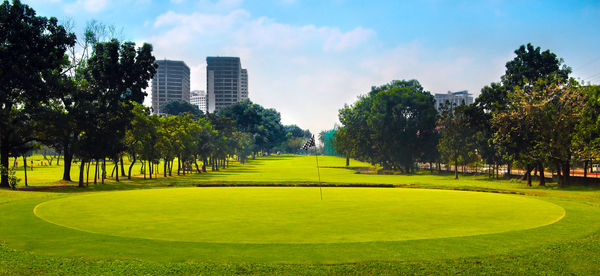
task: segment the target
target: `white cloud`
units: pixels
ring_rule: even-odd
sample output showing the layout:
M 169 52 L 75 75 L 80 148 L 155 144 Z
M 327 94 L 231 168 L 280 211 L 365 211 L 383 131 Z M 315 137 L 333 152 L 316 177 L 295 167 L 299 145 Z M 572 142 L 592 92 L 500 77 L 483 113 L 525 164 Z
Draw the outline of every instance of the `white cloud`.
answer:
M 243 67 L 248 69 L 250 99 L 266 107 L 272 107 L 281 112 L 283 124 L 297 124 L 314 132 L 332 128 L 337 119 L 338 110 L 346 103 L 351 104 L 358 95 L 368 92 L 371 86 L 383 84 L 395 79 L 418 79 L 425 88 L 433 93 L 454 90 L 468 89 L 473 93 L 478 93 L 481 87 L 498 78 L 502 71 L 503 64 L 494 60 L 487 63 L 476 60 L 470 52 L 451 49 L 440 50 L 429 49 L 419 42 L 407 42 L 392 48 L 384 47 L 374 30 L 358 27 L 347 31 L 333 26 L 297 25 L 284 24 L 266 17 L 255 18 L 245 10 L 236 9 L 223 13 L 178 13 L 170 11 L 158 16 L 152 24 L 156 34 L 147 40 L 154 44 L 156 58 L 183 59 L 191 69 L 191 88 L 205 90 L 206 86 L 205 56 L 240 56 Z M 503 56 L 496 59 L 506 61 Z
M 82 11 L 83 10 L 90 13 L 95 13 L 99 12 L 103 10 L 107 7 L 108 3 L 107 0 L 77 0 L 76 2 L 68 4 L 65 7 L 65 12 L 69 14 L 78 13 Z

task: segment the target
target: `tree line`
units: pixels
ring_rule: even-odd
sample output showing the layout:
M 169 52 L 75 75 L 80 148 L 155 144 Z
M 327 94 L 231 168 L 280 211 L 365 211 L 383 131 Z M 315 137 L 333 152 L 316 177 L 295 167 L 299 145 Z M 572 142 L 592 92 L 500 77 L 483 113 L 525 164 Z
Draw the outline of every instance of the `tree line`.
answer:
M 122 42 L 116 39 L 107 39 L 111 28 L 93 21 L 86 27 L 83 35 L 77 36 L 58 23 L 57 19 L 37 16 L 34 10 L 18 0 L 11 2 L 5 1 L 0 4 L 0 94 L 0 147 L 1 187 L 9 187 L 9 157 L 26 157 L 27 153 L 43 145 L 52 148 L 64 156 L 63 180 L 71 181 L 71 167 L 75 158 L 79 160 L 80 175 L 78 181 L 82 188 L 89 180 L 89 163 L 97 164 L 93 174 L 94 182 L 99 178 L 104 181 L 106 161 L 111 161 L 115 166 L 117 181 L 119 176 L 118 164 L 121 164 L 121 175 L 131 178 L 134 162 L 142 162 L 144 175 L 151 178 L 157 174 L 159 165 L 162 159 L 164 177 L 173 173 L 174 160 L 177 160 L 177 173 L 185 173 L 193 167 L 197 173 L 206 172 L 207 164 L 215 170 L 226 165 L 229 158 L 235 156 L 242 162 L 250 155 L 255 156 L 258 152 L 293 151 L 298 141 L 310 136 L 310 132 L 303 130 L 296 126 L 282 126 L 279 113 L 273 109 L 266 109 L 249 101 L 244 101 L 213 114 L 205 114 L 187 106 L 169 102 L 171 116 L 150 115 L 150 110 L 142 105 L 149 82 L 157 71 L 151 45 L 146 43 L 137 48 L 133 42 Z M 123 160 L 125 155 L 132 161 L 126 175 Z
M 506 63 L 506 70 L 498 82 L 485 86 L 472 105 L 454 105 L 444 102 L 436 112 L 434 97 L 415 80 L 394 81 L 382 86 L 373 87 L 368 94 L 360 96 L 354 104 L 344 106 L 339 112 L 339 118 L 342 125 L 335 133 L 332 143 L 339 154 L 349 156 L 380 165 L 385 169 L 392 169 L 412 173 L 416 162 L 453 164 L 456 178 L 458 178 L 458 166 L 482 162 L 491 166 L 490 172 L 502 165 L 507 165 L 509 175 L 513 165 L 525 169 L 525 178 L 531 186 L 532 170 L 540 173 L 540 185 L 545 185 L 544 169 L 552 169 L 558 173 L 560 185 L 568 185 L 571 168 L 574 161 L 583 161 L 585 175 L 591 162 L 600 160 L 600 86 L 581 83 L 570 77 L 571 68 L 565 65 L 564 61 L 549 50 L 544 51 L 528 43 L 515 50 L 516 57 Z

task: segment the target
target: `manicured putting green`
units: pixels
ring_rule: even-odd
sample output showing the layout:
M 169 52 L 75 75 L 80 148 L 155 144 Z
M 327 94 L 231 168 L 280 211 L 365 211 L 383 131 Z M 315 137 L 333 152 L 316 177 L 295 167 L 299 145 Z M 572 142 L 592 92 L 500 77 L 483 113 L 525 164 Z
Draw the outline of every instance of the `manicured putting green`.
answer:
M 228 243 L 328 243 L 411 240 L 477 235 L 520 230 L 548 225 L 561 219 L 565 214 L 564 208 L 552 203 L 525 196 L 472 192 L 418 189 L 362 188 L 323 188 L 323 201 L 319 200 L 319 188 L 231 187 L 215 188 L 180 188 L 109 192 L 102 192 L 47 201 L 35 207 L 34 212 L 38 217 L 55 224 L 84 231 L 117 236 L 176 241 Z

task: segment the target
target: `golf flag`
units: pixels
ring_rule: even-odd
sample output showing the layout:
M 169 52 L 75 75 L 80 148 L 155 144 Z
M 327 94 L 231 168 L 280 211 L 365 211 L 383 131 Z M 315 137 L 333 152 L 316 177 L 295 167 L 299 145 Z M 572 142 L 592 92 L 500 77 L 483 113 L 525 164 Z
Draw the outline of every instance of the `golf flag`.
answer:
M 301 148 L 301 150 L 307 150 L 311 147 L 315 147 L 316 145 L 314 139 L 314 135 L 312 135 L 312 136 Z
M 314 139 L 314 135 L 312 135 L 312 136 L 301 148 L 301 150 L 304 150 L 308 151 L 308 149 L 312 147 L 316 147 L 315 141 Z M 322 192 L 321 184 L 320 179 L 320 173 L 318 159 L 318 151 L 315 151 L 315 155 L 317 168 L 318 176 L 318 180 L 320 192 L 321 200 L 323 199 Z

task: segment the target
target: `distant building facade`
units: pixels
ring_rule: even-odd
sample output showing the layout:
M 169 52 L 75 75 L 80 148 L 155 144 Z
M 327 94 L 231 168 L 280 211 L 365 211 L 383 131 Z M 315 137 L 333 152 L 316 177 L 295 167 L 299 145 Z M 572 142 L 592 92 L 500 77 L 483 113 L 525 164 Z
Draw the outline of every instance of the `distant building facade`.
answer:
M 447 93 L 443 93 L 439 94 L 437 92 L 434 96 L 435 100 L 435 107 L 438 111 L 443 103 L 444 104 L 447 102 L 456 106 L 464 104 L 468 105 L 473 103 L 473 98 L 471 94 L 470 95 L 466 89 L 462 91 L 454 92 L 448 91 Z
M 162 107 L 164 103 L 170 100 L 182 100 L 190 103 L 190 68 L 182 61 L 167 60 L 165 59 L 154 61 L 158 66 L 157 71 L 152 80 L 152 109 L 154 114 L 162 114 Z
M 241 99 L 248 99 L 248 74 L 247 69 L 242 69 L 241 72 Z
M 241 62 L 239 57 L 207 57 L 207 108 L 208 112 L 215 112 L 224 107 L 231 105 L 248 98 L 248 91 L 247 87 L 248 81 L 248 77 L 247 70 L 241 68 Z
M 198 106 L 199 109 L 205 113 L 207 112 L 207 107 L 206 92 L 202 90 L 193 90 L 195 91 L 191 91 L 190 100 L 190 104 Z

